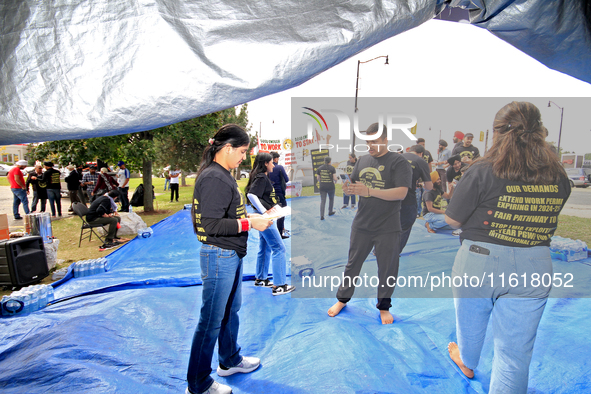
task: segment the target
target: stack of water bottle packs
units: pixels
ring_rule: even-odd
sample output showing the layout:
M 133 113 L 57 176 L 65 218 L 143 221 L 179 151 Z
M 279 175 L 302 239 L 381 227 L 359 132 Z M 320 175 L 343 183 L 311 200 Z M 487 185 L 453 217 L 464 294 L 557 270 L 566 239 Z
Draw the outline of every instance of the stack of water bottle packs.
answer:
M 588 256 L 588 248 L 586 243 L 580 240 L 573 240 L 569 238 L 565 238 L 558 236 L 553 236 L 551 239 L 550 249 L 552 258 L 570 262 L 586 259 Z
M 1 302 L 1 316 L 22 315 L 29 314 L 45 307 L 54 300 L 54 290 L 51 285 L 39 284 L 25 287 L 17 291 L 12 292 L 9 296 L 3 296 Z
M 76 278 L 94 275 L 105 272 L 105 266 L 108 260 L 104 257 L 100 258 L 80 261 L 74 263 L 74 277 Z

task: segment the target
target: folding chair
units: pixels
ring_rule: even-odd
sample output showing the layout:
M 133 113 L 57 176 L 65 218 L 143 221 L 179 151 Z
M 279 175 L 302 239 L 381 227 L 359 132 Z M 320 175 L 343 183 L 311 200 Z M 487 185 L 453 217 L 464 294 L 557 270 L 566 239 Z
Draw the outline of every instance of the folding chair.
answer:
M 93 229 L 95 228 L 102 227 L 104 230 L 105 224 L 91 224 L 86 221 L 86 216 L 88 209 L 85 204 L 76 202 L 71 206 L 76 215 L 78 215 L 82 221 L 81 232 L 80 234 L 79 245 L 80 248 L 82 238 L 83 240 L 88 238 L 91 242 L 91 239 L 93 232 L 99 240 L 104 244 L 105 240 Z

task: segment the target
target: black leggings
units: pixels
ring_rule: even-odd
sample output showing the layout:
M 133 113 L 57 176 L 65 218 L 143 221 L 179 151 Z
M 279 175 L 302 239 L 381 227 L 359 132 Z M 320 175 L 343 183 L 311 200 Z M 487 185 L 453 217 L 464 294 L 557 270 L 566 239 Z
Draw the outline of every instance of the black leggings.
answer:
M 175 193 L 176 193 L 176 201 L 178 201 L 179 197 L 179 185 L 178 183 L 174 184 L 172 183 L 170 184 L 171 198 L 171 202 L 173 201 Z

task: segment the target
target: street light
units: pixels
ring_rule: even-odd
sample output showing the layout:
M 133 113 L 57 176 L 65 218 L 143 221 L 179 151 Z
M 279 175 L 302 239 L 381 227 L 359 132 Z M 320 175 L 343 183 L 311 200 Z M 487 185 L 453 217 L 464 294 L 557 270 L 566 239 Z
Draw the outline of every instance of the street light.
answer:
M 561 133 L 562 129 L 563 113 L 564 108 L 559 106 L 555 103 L 553 101 L 549 101 L 548 106 L 549 107 L 551 107 L 551 104 L 553 104 L 558 108 L 561 110 L 561 116 L 558 141 L 557 151 L 557 155 L 559 155 L 559 159 L 562 160 L 560 156 L 560 151 Z
M 371 59 L 367 61 L 358 61 L 357 72 L 356 86 L 355 103 L 355 111 L 353 112 L 357 113 L 358 111 L 357 103 L 358 97 L 358 92 L 359 74 L 360 64 L 364 63 L 368 63 L 372 61 L 381 58 L 386 58 L 385 65 L 389 64 L 388 58 L 388 54 L 384 56 L 379 56 L 375 58 Z M 354 131 L 352 131 L 352 135 L 353 147 L 355 146 L 355 135 Z

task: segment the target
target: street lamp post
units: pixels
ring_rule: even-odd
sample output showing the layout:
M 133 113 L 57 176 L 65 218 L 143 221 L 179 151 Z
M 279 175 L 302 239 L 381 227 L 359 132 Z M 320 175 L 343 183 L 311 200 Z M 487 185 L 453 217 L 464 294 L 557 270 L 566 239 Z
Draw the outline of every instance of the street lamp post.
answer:
M 371 59 L 367 61 L 358 61 L 357 72 L 356 84 L 355 105 L 355 111 L 353 112 L 357 113 L 358 111 L 357 103 L 358 97 L 358 92 L 359 76 L 360 64 L 365 63 L 367 63 L 380 58 L 386 58 L 385 65 L 389 65 L 388 56 L 388 55 L 383 56 L 379 56 L 375 58 Z M 355 146 L 355 135 L 354 131 L 352 131 L 352 135 L 353 147 Z
M 554 105 L 561 110 L 561 115 L 559 131 L 558 143 L 557 150 L 557 155 L 558 155 L 560 160 L 562 160 L 560 156 L 560 150 L 561 136 L 562 128 L 563 116 L 563 112 L 564 108 L 559 106 L 555 103 L 553 101 L 549 101 L 548 106 L 549 107 L 551 107 L 551 104 L 555 104 Z

